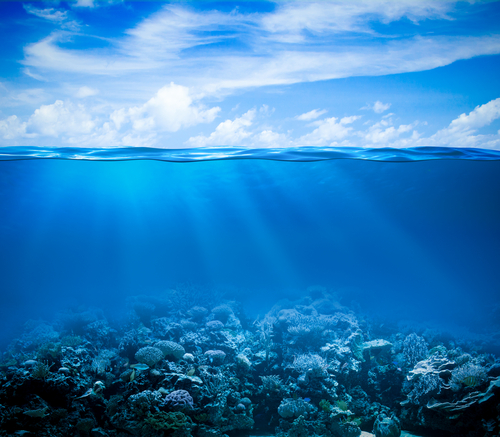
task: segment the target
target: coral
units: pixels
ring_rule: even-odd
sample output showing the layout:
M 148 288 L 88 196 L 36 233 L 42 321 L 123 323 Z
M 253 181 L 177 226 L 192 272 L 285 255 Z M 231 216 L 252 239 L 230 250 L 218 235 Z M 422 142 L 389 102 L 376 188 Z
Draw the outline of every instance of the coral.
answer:
M 25 324 L 25 328 L 29 331 L 23 335 L 23 340 L 25 347 L 30 348 L 34 348 L 39 347 L 47 343 L 50 343 L 58 340 L 59 334 L 51 325 L 41 322 L 30 321 Z
M 38 361 L 33 367 L 31 374 L 33 378 L 38 379 L 46 379 L 50 374 L 50 366 L 45 362 Z
M 337 400 L 335 403 L 338 408 L 342 411 L 348 411 L 348 406 L 347 402 L 346 402 L 342 400 Z
M 118 347 L 119 354 L 124 357 L 132 358 L 137 350 L 139 341 L 138 340 L 138 336 L 136 330 L 130 330 L 125 333 L 122 337 Z
M 349 337 L 350 343 L 350 347 L 354 357 L 359 361 L 363 362 L 364 360 L 363 356 L 364 348 L 363 337 L 361 331 L 357 331 Z
M 196 321 L 200 321 L 205 317 L 208 315 L 208 310 L 205 308 L 201 306 L 193 306 L 188 312 L 189 317 Z
M 202 370 L 201 377 L 204 383 L 203 388 L 204 394 L 210 398 L 214 398 L 225 395 L 229 387 L 228 379 L 221 373 L 214 374 L 203 371 Z
M 269 360 L 270 353 L 272 349 L 274 344 L 272 339 L 273 335 L 274 325 L 276 321 L 276 317 L 266 317 L 262 322 L 258 323 L 259 333 L 259 338 L 260 346 L 264 349 L 265 353 L 265 361 L 268 362 Z
M 401 434 L 401 429 L 399 420 L 393 415 L 389 416 L 384 414 L 380 414 L 377 418 L 374 424 L 372 433 L 377 437 L 399 437 Z
M 95 423 L 93 419 L 89 418 L 85 418 L 81 420 L 76 424 L 75 428 L 80 435 L 85 436 L 89 436 L 92 429 L 95 425 Z
M 179 335 L 182 331 L 182 325 L 174 322 L 170 319 L 166 317 L 156 318 L 151 321 L 151 328 L 155 336 L 159 338 L 173 338 Z
M 164 355 L 162 351 L 155 347 L 147 346 L 138 350 L 135 355 L 136 360 L 140 363 L 146 364 L 151 367 L 153 367 L 159 362 L 163 359 Z
M 181 412 L 162 412 L 148 413 L 144 421 L 146 424 L 155 430 L 177 430 L 188 426 L 192 424 L 192 422 L 190 418 Z
M 238 354 L 236 357 L 236 363 L 238 367 L 240 370 L 245 372 L 249 371 L 252 365 L 251 361 L 249 360 L 247 356 L 242 353 L 243 354 Z
M 289 315 L 286 320 L 288 325 L 287 330 L 289 334 L 299 337 L 310 336 L 310 337 L 321 336 L 324 331 L 329 327 L 331 320 L 329 317 L 320 317 L 316 315 L 306 315 L 296 312 Z
M 224 328 L 224 324 L 219 320 L 214 320 L 210 321 L 205 324 L 206 328 L 210 331 L 219 331 L 223 329 Z
M 98 375 L 103 375 L 106 371 L 106 370 L 110 368 L 111 364 L 111 360 L 117 355 L 116 351 L 104 349 L 99 352 L 98 356 L 93 359 L 91 365 L 91 370 Z
M 278 393 L 282 391 L 284 383 L 278 375 L 269 375 L 267 376 L 262 376 L 261 378 L 262 382 L 262 386 L 261 391 L 264 393 Z
M 164 356 L 167 358 L 169 357 L 178 360 L 182 358 L 185 354 L 185 350 L 183 346 L 177 343 L 170 341 L 163 340 L 155 343 L 153 347 L 160 349 Z
M 424 405 L 434 396 L 438 395 L 440 393 L 443 384 L 441 379 L 437 373 L 427 373 L 419 376 L 419 377 L 406 382 L 403 389 L 408 393 L 407 398 L 413 405 Z
M 309 431 L 306 424 L 305 418 L 301 415 L 294 421 L 292 425 L 287 434 L 287 437 L 309 437 L 311 433 Z
M 162 401 L 162 397 L 160 392 L 148 390 L 145 390 L 137 394 L 132 395 L 128 398 L 127 402 L 134 413 L 139 416 L 145 416 L 149 412 L 153 411 L 160 405 Z
M 425 360 L 418 362 L 413 369 L 407 374 L 407 380 L 403 386 L 403 391 L 407 393 L 407 401 L 415 405 L 419 405 L 426 402 L 432 397 L 440 393 L 443 386 L 443 382 L 442 378 L 449 374 L 449 369 L 454 367 L 454 363 L 449 361 L 448 359 L 440 355 L 435 354 Z
M 421 337 L 414 333 L 408 335 L 403 342 L 403 354 L 405 358 L 407 364 L 412 367 L 418 362 L 426 358 L 428 354 L 428 346 L 425 340 Z
M 174 410 L 193 409 L 193 399 L 189 392 L 185 390 L 175 390 L 167 395 L 162 403 L 162 407 L 168 410 Z
M 302 354 L 297 356 L 296 356 L 293 362 L 289 367 L 301 373 L 310 372 L 314 372 L 315 375 L 319 376 L 323 376 L 325 370 L 328 366 L 327 361 L 322 357 L 316 354 Z
M 283 400 L 278 408 L 278 413 L 281 417 L 286 418 L 297 418 L 300 416 L 304 415 L 313 410 L 312 406 L 307 402 L 302 399 L 294 399 L 288 398 Z
M 104 347 L 109 345 L 112 340 L 111 335 L 112 331 L 105 319 L 101 319 L 96 321 L 89 324 L 84 328 L 85 336 L 95 347 L 100 348 Z
M 216 365 L 222 365 L 226 357 L 226 353 L 220 350 L 209 350 L 205 352 L 205 355 L 208 359 L 211 364 Z
M 82 344 L 83 343 L 83 339 L 79 336 L 73 335 L 67 335 L 69 336 L 64 336 L 61 340 L 61 345 L 64 346 L 72 347 L 76 347 Z
M 218 320 L 222 322 L 222 323 L 226 323 L 231 315 L 233 315 L 233 311 L 231 307 L 227 304 L 223 304 L 213 308 L 211 312 L 215 320 Z
M 332 406 L 330 402 L 328 400 L 322 399 L 319 403 L 319 407 L 323 412 L 327 413 L 331 411 Z
M 121 328 L 92 313 L 77 313 L 79 337 L 68 336 L 59 325 L 38 322 L 29 324 L 24 335 L 15 341 L 0 358 L 0 437 L 25 429 L 35 436 L 68 435 L 95 437 L 121 436 L 156 437 L 223 437 L 227 435 L 273 435 L 291 437 L 357 437 L 372 426 L 376 436 L 399 436 L 399 419 L 405 428 L 423 435 L 453 435 L 493 437 L 498 434 L 498 408 L 500 392 L 500 361 L 493 356 L 478 354 L 479 343 L 469 345 L 425 332 L 425 337 L 434 347 L 428 356 L 425 340 L 408 329 L 400 333 L 389 324 L 372 323 L 366 314 L 359 324 L 354 314 L 338 305 L 329 305 L 324 289 L 312 292 L 320 302 L 306 295 L 294 302 L 283 300 L 256 323 L 246 319 L 234 303 L 209 305 L 206 301 L 186 300 L 184 309 L 161 299 L 140 299 L 133 302 L 154 302 L 154 309 L 142 317 L 146 327 L 134 315 Z M 201 304 L 214 309 L 209 313 Z M 51 340 L 40 343 L 36 338 Z M 398 418 L 390 414 L 397 410 Z
M 457 368 L 452 371 L 452 376 L 450 382 L 450 386 L 453 391 L 458 391 L 464 387 L 471 387 L 473 388 L 481 385 L 487 381 L 487 374 L 485 369 L 481 366 L 476 365 L 471 363 L 468 363 Z

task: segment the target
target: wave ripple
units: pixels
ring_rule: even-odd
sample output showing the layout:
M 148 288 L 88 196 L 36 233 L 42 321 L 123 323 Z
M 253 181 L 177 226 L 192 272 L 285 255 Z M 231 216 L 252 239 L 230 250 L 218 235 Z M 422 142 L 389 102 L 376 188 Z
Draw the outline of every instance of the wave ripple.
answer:
M 230 147 L 223 147 L 175 149 L 132 147 L 124 148 L 78 148 L 4 147 L 0 149 L 0 161 L 47 159 L 102 161 L 149 160 L 172 162 L 194 162 L 220 160 L 253 159 L 299 162 L 308 162 L 347 159 L 387 162 L 409 162 L 446 159 L 450 160 L 500 160 L 500 151 L 474 148 L 432 147 L 422 147 L 401 149 L 389 148 L 316 147 L 278 148 L 254 149 Z

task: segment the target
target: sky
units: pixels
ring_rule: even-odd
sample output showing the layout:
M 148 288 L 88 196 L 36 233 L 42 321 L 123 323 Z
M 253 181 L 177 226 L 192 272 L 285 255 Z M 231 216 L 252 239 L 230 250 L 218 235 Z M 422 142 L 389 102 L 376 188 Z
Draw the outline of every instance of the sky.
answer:
M 208 1 L 147 2 L 77 0 L 73 2 L 39 2 L 0 1 L 0 146 L 85 147 L 135 147 L 184 148 L 217 146 L 260 147 L 392 147 L 443 146 L 500 149 L 500 1 L 397 0 L 212 2 Z

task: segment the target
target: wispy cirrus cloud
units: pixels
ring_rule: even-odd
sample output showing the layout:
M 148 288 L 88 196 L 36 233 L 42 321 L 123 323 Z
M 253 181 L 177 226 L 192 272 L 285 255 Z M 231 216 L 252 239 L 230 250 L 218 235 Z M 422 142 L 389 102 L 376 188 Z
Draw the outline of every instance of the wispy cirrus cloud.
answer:
M 406 18 L 415 23 L 428 19 L 450 19 L 448 14 L 454 9 L 456 2 L 452 1 L 414 0 L 395 1 L 387 0 L 362 0 L 349 2 L 336 1 L 330 2 L 312 2 L 292 1 L 279 4 L 276 13 L 263 16 L 261 21 L 262 27 L 270 33 L 270 39 L 286 43 L 301 43 L 319 34 L 323 36 L 349 32 L 374 34 L 372 23 L 379 21 L 383 23 L 388 23 Z
M 34 6 L 28 3 L 29 4 L 23 4 L 23 7 L 26 12 L 35 16 L 53 23 L 54 24 L 58 24 L 61 28 L 73 31 L 77 31 L 80 27 L 78 23 L 70 18 L 68 11 L 65 11 L 53 8 L 49 8 L 41 9 Z
M 40 9 L 35 7 L 31 4 L 23 4 L 25 11 L 38 17 L 51 21 L 59 23 L 65 22 L 68 18 L 68 12 L 59 10 L 52 8 Z
M 308 112 L 307 112 L 295 117 L 295 119 L 302 121 L 310 121 L 316 119 L 327 112 L 327 110 L 323 110 L 315 109 Z
M 416 21 L 447 18 L 456 3 L 452 2 L 409 1 L 401 2 L 383 0 L 352 2 L 292 2 L 279 5 L 275 12 L 247 14 L 196 11 L 189 8 L 168 5 L 126 32 L 122 38 L 109 39 L 107 48 L 85 51 L 71 48 L 71 35 L 58 31 L 43 39 L 26 47 L 23 63 L 27 66 L 47 71 L 110 76 L 122 76 L 135 72 L 143 72 L 158 79 L 167 72 L 169 80 L 193 87 L 205 93 L 222 93 L 241 88 L 314 81 L 364 75 L 372 76 L 425 70 L 447 65 L 457 60 L 482 55 L 500 53 L 500 35 L 476 36 L 422 35 L 373 35 L 369 41 L 358 34 L 363 32 L 373 34 L 371 27 L 372 22 L 387 23 L 406 17 Z M 353 32 L 348 43 L 338 44 L 339 32 Z

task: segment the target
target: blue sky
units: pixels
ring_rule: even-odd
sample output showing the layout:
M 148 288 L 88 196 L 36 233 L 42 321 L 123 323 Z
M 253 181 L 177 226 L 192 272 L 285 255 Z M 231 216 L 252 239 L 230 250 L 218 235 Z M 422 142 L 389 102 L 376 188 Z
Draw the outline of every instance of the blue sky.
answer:
M 428 0 L 389 0 L 250 2 L 132 2 L 80 0 L 76 2 L 0 2 L 1 67 L 0 74 L 0 146 L 51 146 L 106 147 L 144 146 L 174 148 L 214 146 L 269 147 L 318 146 L 399 147 L 434 146 L 500 148 L 500 2 Z

